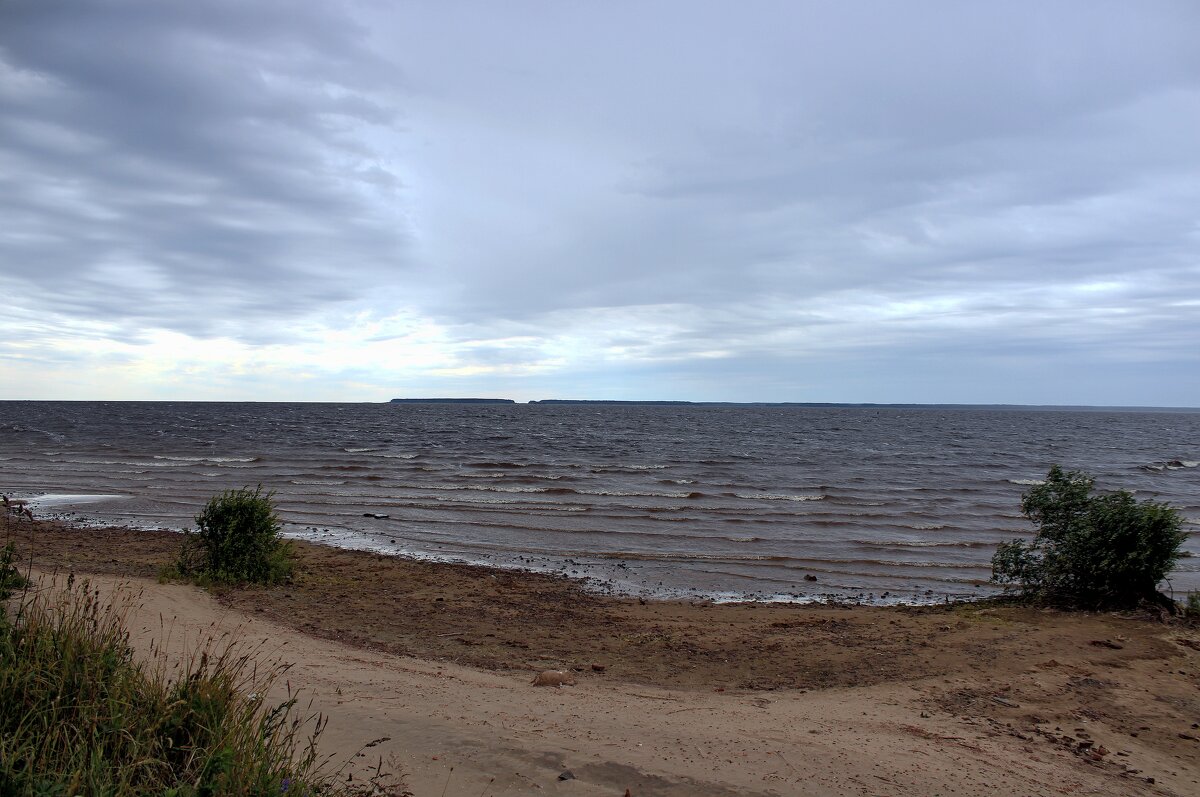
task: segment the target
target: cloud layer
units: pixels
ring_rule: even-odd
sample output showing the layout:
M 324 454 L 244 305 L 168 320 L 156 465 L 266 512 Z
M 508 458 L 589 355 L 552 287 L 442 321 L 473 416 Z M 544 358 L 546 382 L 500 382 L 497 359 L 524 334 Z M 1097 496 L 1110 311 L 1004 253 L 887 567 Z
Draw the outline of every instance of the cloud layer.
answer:
M 418 394 L 765 400 L 929 401 L 1194 405 L 1200 392 L 1200 148 L 1200 52 L 1191 42 L 1200 14 L 1192 3 L 1111 4 L 791 3 L 701 7 L 691 4 L 351 4 L 92 2 L 81 6 L 20 0 L 0 9 L 0 284 L 13 309 L 0 322 L 0 359 L 9 373 L 0 398 L 372 399 Z

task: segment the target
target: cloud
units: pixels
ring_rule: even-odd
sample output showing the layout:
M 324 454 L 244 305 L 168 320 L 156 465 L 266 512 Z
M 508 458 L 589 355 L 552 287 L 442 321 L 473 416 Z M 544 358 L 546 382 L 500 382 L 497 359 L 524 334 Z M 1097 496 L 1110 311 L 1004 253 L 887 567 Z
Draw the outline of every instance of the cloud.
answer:
M 270 323 L 376 295 L 378 283 L 407 267 L 406 241 L 398 178 L 363 142 L 361 131 L 399 125 L 395 93 L 379 81 L 399 72 L 364 46 L 367 32 L 333 6 L 256 3 L 161 4 L 149 1 L 67 5 L 55 3 L 8 3 L 0 37 L 0 77 L 6 111 L 0 123 L 0 151 L 4 166 L 0 197 L 11 232 L 0 240 L 7 286 L 72 317 L 101 317 L 137 328 L 160 327 L 202 336 L 230 334 L 244 340 L 270 340 Z

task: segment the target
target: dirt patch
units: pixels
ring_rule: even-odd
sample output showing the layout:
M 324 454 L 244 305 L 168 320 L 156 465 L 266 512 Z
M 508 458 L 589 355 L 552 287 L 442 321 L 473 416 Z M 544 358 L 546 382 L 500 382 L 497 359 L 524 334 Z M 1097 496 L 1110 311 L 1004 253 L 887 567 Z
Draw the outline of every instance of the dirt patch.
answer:
M 1161 626 L 1111 615 L 1077 615 L 1015 607 L 956 606 L 924 608 L 759 604 L 714 604 L 702 601 L 647 601 L 592 595 L 564 577 L 466 565 L 422 562 L 298 542 L 298 566 L 291 584 L 217 590 L 216 596 L 224 605 L 264 616 L 302 632 L 376 650 L 491 669 L 532 670 L 565 669 L 589 678 L 618 679 L 685 689 L 811 689 L 872 684 L 980 672 L 1018 672 L 1046 657 L 1042 651 L 1066 647 L 1110 666 L 1176 654 L 1182 649 L 1157 638 Z M 152 577 L 175 556 L 181 536 L 172 532 L 74 528 L 56 523 L 10 523 L 25 557 L 32 550 L 40 568 Z M 1091 646 L 1092 639 L 1124 639 L 1119 649 Z

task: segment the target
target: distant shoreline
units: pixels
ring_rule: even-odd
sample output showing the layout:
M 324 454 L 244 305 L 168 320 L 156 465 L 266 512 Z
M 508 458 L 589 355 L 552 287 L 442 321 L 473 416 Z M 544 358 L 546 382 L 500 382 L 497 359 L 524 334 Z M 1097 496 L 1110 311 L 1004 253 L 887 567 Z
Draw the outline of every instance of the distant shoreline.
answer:
M 533 405 L 638 406 L 732 407 L 780 407 L 826 409 L 884 409 L 1026 411 L 1099 412 L 1139 412 L 1200 413 L 1200 407 L 1111 406 L 1095 405 L 1040 405 L 1006 404 L 829 402 L 744 402 L 722 401 L 653 400 L 555 399 L 538 399 L 521 402 L 505 398 L 392 398 L 388 404 L 432 404 Z
M 410 404 L 517 404 L 515 400 L 509 399 L 487 398 L 392 398 L 389 403 Z

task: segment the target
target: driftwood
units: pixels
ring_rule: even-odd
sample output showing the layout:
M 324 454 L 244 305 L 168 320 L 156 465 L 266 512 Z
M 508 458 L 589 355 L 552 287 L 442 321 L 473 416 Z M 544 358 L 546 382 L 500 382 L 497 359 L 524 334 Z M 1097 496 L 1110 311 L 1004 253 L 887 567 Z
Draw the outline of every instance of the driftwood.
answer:
M 26 501 L 21 499 L 11 499 L 5 495 L 0 497 L 3 501 L 3 504 L 8 514 L 20 517 L 24 516 L 31 521 L 35 519 L 31 510 L 29 509 Z

